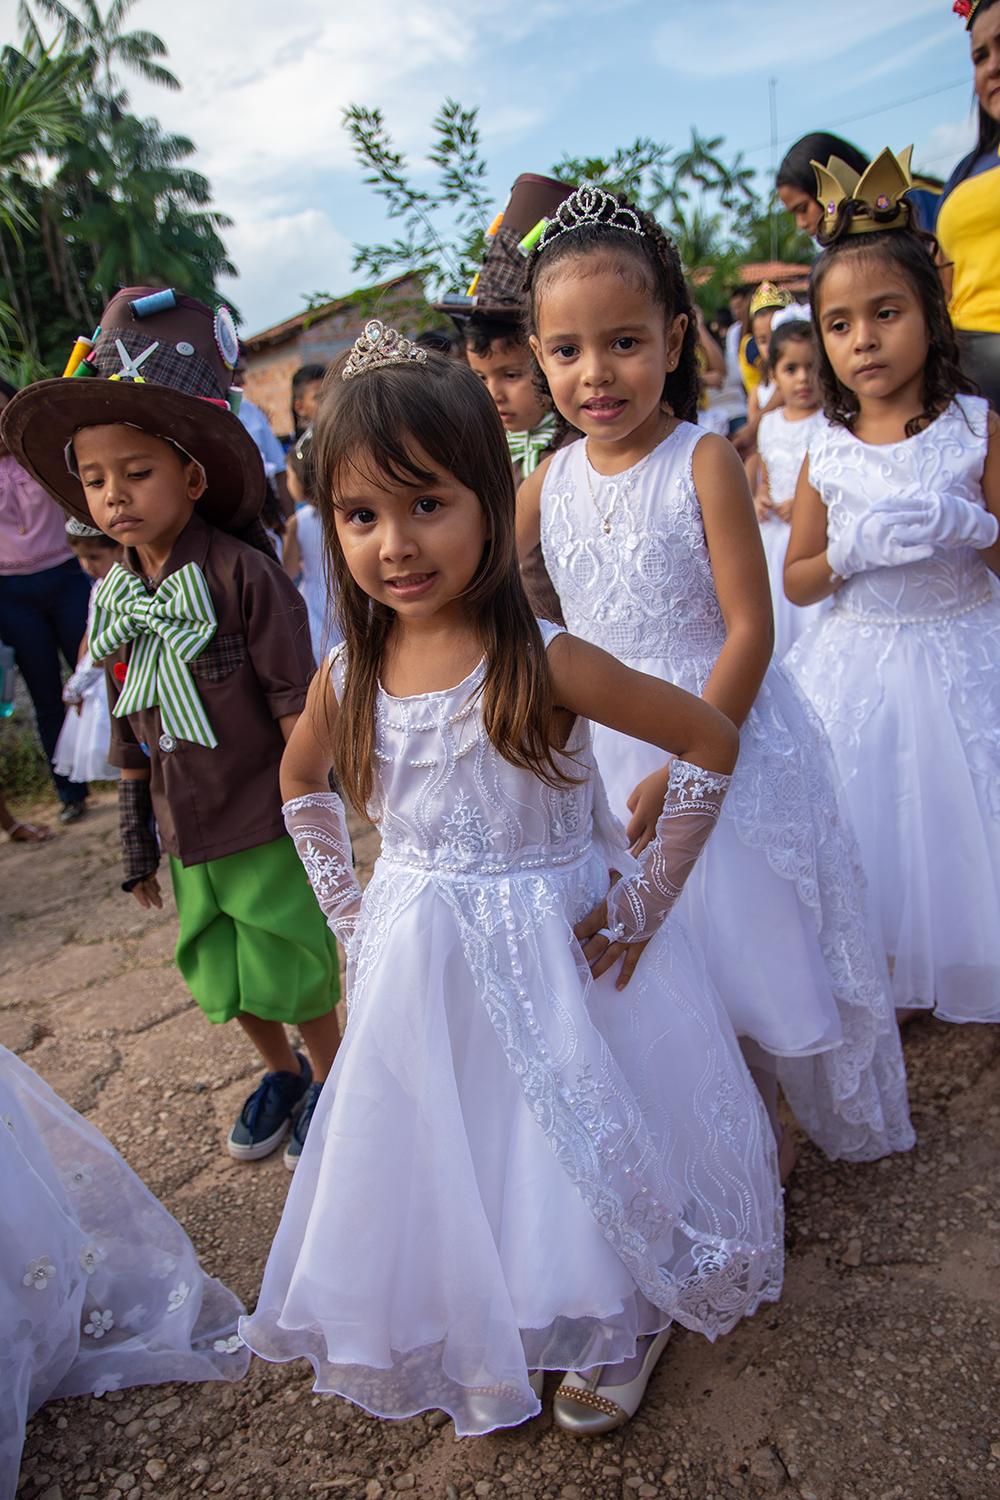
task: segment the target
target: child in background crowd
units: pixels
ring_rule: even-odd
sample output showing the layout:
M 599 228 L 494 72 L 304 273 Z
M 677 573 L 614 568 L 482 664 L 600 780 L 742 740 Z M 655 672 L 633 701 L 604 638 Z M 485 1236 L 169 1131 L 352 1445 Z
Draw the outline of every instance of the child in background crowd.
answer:
M 523 330 L 525 258 L 518 244 L 570 194 L 572 187 L 558 180 L 524 173 L 515 180 L 507 206 L 492 227 L 483 264 L 474 282 L 475 292 L 469 299 L 471 312 L 461 320 L 466 359 L 476 375 L 484 382 L 503 423 L 517 485 L 533 473 L 542 457 L 567 439 L 568 433 L 537 386 L 535 364 Z M 562 623 L 557 599 L 538 548 L 522 562 L 522 580 L 535 616 Z
M 775 658 L 780 661 L 800 634 L 821 614 L 823 604 L 800 609 L 786 598 L 784 587 L 784 569 L 795 489 L 810 440 L 822 420 L 817 373 L 818 354 L 811 324 L 801 319 L 782 323 L 772 334 L 767 356 L 782 405 L 762 416 L 758 433 L 758 483 L 754 502 L 761 530 L 770 583 L 775 623 Z
M 326 367 L 318 363 L 308 363 L 301 366 L 294 374 L 291 384 L 291 402 L 294 426 L 294 436 L 296 440 L 313 425 L 318 407 L 320 393 L 326 372 Z
M 97 587 L 91 590 L 87 627 L 76 668 L 64 686 L 63 700 L 70 707 L 56 746 L 54 763 L 56 772 L 75 782 L 118 780 L 119 770 L 108 763 L 111 727 L 103 668 L 94 664 L 89 645 Z M 85 573 L 96 583 L 106 577 L 112 566 L 123 559 L 123 548 L 112 538 L 72 517 L 66 523 L 67 538 Z
M 945 1021 L 1000 1021 L 1000 600 L 994 575 L 1000 572 L 1000 422 L 964 375 L 938 272 L 916 227 L 908 197 L 909 171 L 886 150 L 855 184 L 828 170 L 818 172 L 818 198 L 830 207 L 819 233 L 827 247 L 813 271 L 814 320 L 823 344 L 820 371 L 826 422 L 816 430 L 797 492 L 785 574 L 788 597 L 803 605 L 833 597 L 830 612 L 793 650 L 787 662 L 825 724 L 861 843 L 901 1019 L 932 1006 Z
M 558 409 L 587 439 L 553 455 L 522 488 L 519 503 L 523 547 L 543 542 L 545 559 L 567 618 L 578 633 L 642 671 L 700 693 L 742 727 L 740 758 L 719 827 L 680 902 L 748 1054 L 778 1133 L 776 1077 L 800 1123 L 831 1157 L 864 1161 L 912 1145 L 903 1062 L 882 962 L 871 946 L 857 851 L 842 819 L 825 742 L 783 671 L 768 670 L 772 641 L 771 607 L 760 536 L 742 466 L 729 441 L 696 428 L 696 330 L 676 248 L 650 217 L 598 189 L 575 193 L 549 224 L 528 266 L 532 344 Z M 629 818 L 629 842 L 641 850 L 654 834 L 671 768 L 655 747 L 599 726 L 593 743 L 614 813 Z
M 338 1043 L 336 950 L 281 820 L 278 771 L 283 746 L 303 707 L 313 666 L 304 604 L 275 561 L 258 520 L 264 494 L 264 472 L 255 444 L 227 403 L 238 348 L 231 316 L 169 289 L 135 288 L 118 292 L 105 311 L 84 377 L 41 382 L 20 393 L 4 412 L 3 430 L 12 452 L 66 510 L 124 544 L 126 558 L 98 586 L 90 650 L 105 661 L 114 729 L 109 760 L 122 768 L 119 803 L 126 890 L 145 908 L 160 906 L 159 842 L 168 853 L 179 919 L 177 965 L 209 1020 L 237 1020 L 268 1069 L 232 1126 L 227 1149 L 238 1161 L 254 1160 L 279 1148 L 291 1129 L 285 1164 L 295 1167 L 316 1101 Z M 292 1050 L 286 1030 L 298 1025 L 313 1063 Z
M 286 819 L 329 921 L 348 946 L 352 997 L 346 1036 L 273 1243 L 256 1312 L 240 1326 L 249 1346 L 268 1359 L 310 1358 L 319 1390 L 336 1392 L 385 1417 L 443 1408 L 463 1435 L 519 1423 L 538 1413 L 544 1369 L 572 1370 L 554 1399 L 557 1424 L 580 1435 L 613 1430 L 634 1415 L 674 1322 L 714 1338 L 779 1293 L 782 1269 L 781 1209 L 770 1130 L 726 1019 L 676 920 L 659 929 L 716 819 L 739 743 L 731 724 L 707 705 L 533 619 L 517 573 L 514 482 L 502 429 L 487 391 L 466 366 L 413 347 L 374 320 L 325 394 L 316 434 L 327 543 L 340 590 L 347 642 L 317 676 L 281 766 Z M 640 869 L 609 818 L 590 752 L 590 717 L 649 739 L 675 758 L 658 833 Z M 354 874 L 342 801 L 328 789 L 331 765 L 355 807 L 379 823 L 382 850 L 363 896 Z
M 289 492 L 297 508 L 287 522 L 282 562 L 286 572 L 295 582 L 306 604 L 314 659 L 319 664 L 324 663 L 331 649 L 344 638 L 337 619 L 332 580 L 327 575 L 321 522 L 314 500 L 315 472 L 312 454 L 313 435 L 311 427 L 288 452 L 288 474 Z

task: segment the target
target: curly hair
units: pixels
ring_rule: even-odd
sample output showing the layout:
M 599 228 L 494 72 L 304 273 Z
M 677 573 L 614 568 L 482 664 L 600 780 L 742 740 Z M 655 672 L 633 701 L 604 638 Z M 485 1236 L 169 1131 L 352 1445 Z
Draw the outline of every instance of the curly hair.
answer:
M 835 226 L 823 236 L 824 248 L 811 273 L 810 298 L 819 345 L 819 378 L 825 416 L 831 421 L 851 430 L 861 410 L 857 395 L 837 378 L 826 350 L 820 320 L 821 290 L 831 267 L 849 257 L 882 260 L 890 270 L 904 277 L 916 294 L 925 318 L 928 344 L 921 398 L 924 409 L 906 424 L 906 437 L 915 435 L 943 413 L 957 394 L 979 394 L 978 388 L 961 369 L 958 344 L 934 257 L 937 242 L 913 227 L 911 205 L 905 204 L 909 218 L 905 227 L 850 236 L 848 232 L 854 216 L 863 211 L 866 217 L 872 216 L 870 206 L 848 199 L 841 205 Z M 895 217 L 895 205 L 885 215 Z
M 676 245 L 668 238 L 654 218 L 621 196 L 608 195 L 604 210 L 605 221 L 611 218 L 619 207 L 634 212 L 642 228 L 641 235 L 618 228 L 608 222 L 589 223 L 558 235 L 529 257 L 525 278 L 526 332 L 537 337 L 537 311 L 539 294 L 560 263 L 596 251 L 623 255 L 639 268 L 649 293 L 663 309 L 666 322 L 683 313 L 688 319 L 676 370 L 666 372 L 661 400 L 676 417 L 693 422 L 697 420 L 700 383 L 697 359 L 698 333 L 693 308 Z M 536 383 L 541 394 L 551 401 L 551 392 L 536 361 Z

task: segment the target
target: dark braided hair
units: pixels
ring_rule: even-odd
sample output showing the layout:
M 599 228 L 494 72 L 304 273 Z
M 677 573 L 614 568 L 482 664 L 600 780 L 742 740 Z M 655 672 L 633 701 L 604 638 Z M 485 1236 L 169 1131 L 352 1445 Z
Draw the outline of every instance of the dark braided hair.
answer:
M 906 279 L 921 305 L 927 328 L 928 346 L 921 397 L 924 410 L 906 424 L 906 437 L 914 436 L 944 412 L 957 394 L 979 394 L 979 388 L 961 370 L 958 345 L 934 256 L 936 241 L 912 227 L 912 209 L 904 201 L 909 217 L 905 227 L 848 236 L 853 216 L 863 208 L 866 217 L 871 217 L 871 206 L 845 200 L 833 229 L 824 236 L 824 249 L 813 268 L 810 283 L 810 297 L 819 346 L 819 376 L 824 412 L 828 420 L 852 430 L 861 409 L 856 394 L 838 380 L 827 354 L 820 321 L 821 289 L 831 266 L 848 256 L 880 259 Z
M 699 337 L 691 300 L 676 245 L 666 236 L 656 220 L 623 197 L 609 194 L 602 215 L 607 221 L 619 207 L 634 212 L 642 228 L 642 235 L 618 228 L 607 222 L 590 223 L 559 235 L 529 257 L 525 281 L 527 333 L 537 336 L 537 290 L 560 262 L 595 251 L 625 256 L 641 270 L 646 287 L 663 309 L 666 323 L 684 313 L 688 319 L 676 370 L 666 372 L 661 400 L 677 418 L 693 422 L 697 420 L 700 384 L 696 352 Z M 551 393 L 543 374 L 536 366 L 536 383 L 541 394 L 551 402 Z

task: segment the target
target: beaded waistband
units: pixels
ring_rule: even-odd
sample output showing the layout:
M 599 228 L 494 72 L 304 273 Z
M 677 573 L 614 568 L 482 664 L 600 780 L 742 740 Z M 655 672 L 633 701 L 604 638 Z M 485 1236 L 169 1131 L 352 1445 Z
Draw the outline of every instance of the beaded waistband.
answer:
M 987 590 L 983 595 L 970 603 L 932 614 L 920 615 L 895 614 L 885 615 L 850 608 L 846 605 L 835 601 L 831 613 L 865 624 L 893 626 L 942 623 L 971 613 L 994 600 L 993 591 Z
M 473 866 L 454 858 L 435 857 L 427 852 L 403 845 L 394 849 L 383 847 L 376 863 L 452 880 L 474 882 L 536 874 L 540 871 L 553 869 L 563 873 L 585 862 L 595 851 L 595 845 L 589 840 L 584 846 L 577 845 L 572 850 L 559 853 L 549 850 L 526 853 L 519 859 L 516 855 L 506 863 L 484 861 Z

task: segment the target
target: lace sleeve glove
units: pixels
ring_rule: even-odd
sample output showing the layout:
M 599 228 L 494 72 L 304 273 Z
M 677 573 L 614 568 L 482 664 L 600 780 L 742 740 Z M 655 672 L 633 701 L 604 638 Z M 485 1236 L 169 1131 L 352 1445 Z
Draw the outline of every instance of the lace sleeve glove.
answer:
M 705 843 L 717 823 L 731 777 L 712 773 L 681 759 L 674 759 L 670 766 L 668 788 L 654 838 L 642 855 L 640 873 L 618 880 L 607 897 L 607 927 L 614 941 L 637 942 L 651 938 L 673 907 Z
M 160 859 L 149 780 L 135 780 L 122 778 L 118 785 L 119 827 L 122 851 L 123 875 L 122 889 L 127 892 L 156 872 Z
M 827 544 L 827 560 L 833 573 L 844 580 L 862 572 L 924 560 L 932 555 L 933 544 L 912 533 L 927 517 L 927 501 L 919 498 L 902 496 L 880 502 L 862 515 L 850 517 L 840 534 Z
M 294 843 L 310 884 L 329 927 L 346 948 L 353 936 L 360 905 L 362 892 L 354 870 L 351 845 L 342 799 L 334 792 L 308 794 L 285 803 L 282 810 L 286 828 Z
M 978 505 L 955 493 L 946 492 L 930 496 L 925 502 L 921 518 L 897 528 L 897 537 L 908 544 L 927 545 L 932 547 L 951 548 L 965 547 L 980 549 L 989 548 L 997 541 L 1000 525 L 994 515 L 983 506 Z
M 63 690 L 62 699 L 65 704 L 71 705 L 81 702 L 85 699 L 96 683 L 103 679 L 104 673 L 102 668 L 91 666 L 89 667 L 78 667 L 67 680 Z

